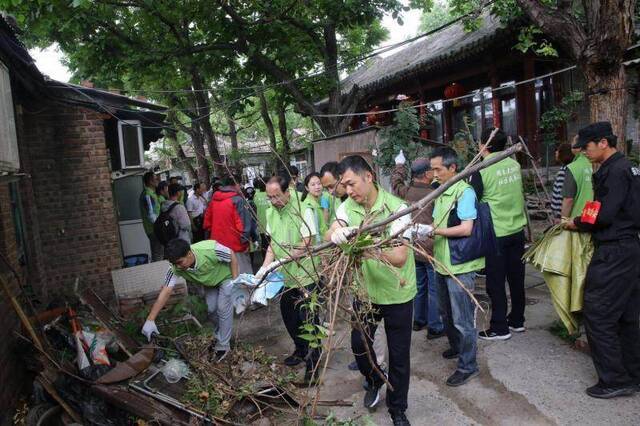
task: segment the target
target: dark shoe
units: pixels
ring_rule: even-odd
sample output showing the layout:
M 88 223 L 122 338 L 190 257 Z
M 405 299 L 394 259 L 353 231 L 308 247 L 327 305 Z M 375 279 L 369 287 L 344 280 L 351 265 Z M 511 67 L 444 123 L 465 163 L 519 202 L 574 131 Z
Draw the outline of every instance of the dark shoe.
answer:
M 430 329 L 429 328 L 427 336 L 427 340 L 434 340 L 442 337 L 445 336 L 445 332 L 444 330 L 437 332 Z
M 352 361 L 348 366 L 348 369 L 351 371 L 358 371 L 359 369 L 356 361 Z
M 302 355 L 296 352 L 294 352 L 294 353 L 286 358 L 285 357 L 284 363 L 286 366 L 293 367 L 298 365 L 303 362 L 304 362 L 304 359 L 305 355 Z
M 217 350 L 215 353 L 214 358 L 214 362 L 218 363 L 223 361 L 227 356 L 229 354 L 229 350 Z
M 490 329 L 488 329 L 483 331 L 479 332 L 478 337 L 483 340 L 507 340 L 511 338 L 511 334 L 509 332 L 505 333 L 498 333 Z
M 364 406 L 367 408 L 373 408 L 379 402 L 380 398 L 380 391 L 383 385 L 381 384 L 377 386 L 373 385 L 369 385 L 369 389 L 366 392 L 364 398 Z
M 456 371 L 447 379 L 446 384 L 453 387 L 460 386 L 464 384 L 473 378 L 480 374 L 477 369 L 475 372 L 467 373 L 463 373 L 459 371 Z
M 399 412 L 395 411 L 390 411 L 389 413 L 391 417 L 394 426 L 411 426 L 409 421 L 407 417 L 406 416 L 404 411 Z
M 637 386 L 630 385 L 621 387 L 610 388 L 601 386 L 600 383 L 586 389 L 586 394 L 594 398 L 604 399 L 608 399 L 617 397 L 622 396 L 627 396 L 632 394 L 638 391 Z
M 413 322 L 413 331 L 419 331 L 425 329 L 427 327 L 425 323 L 425 325 L 420 325 L 419 323 Z
M 446 359 L 454 359 L 459 357 L 459 353 L 455 350 L 451 348 L 448 349 L 442 353 L 442 357 Z

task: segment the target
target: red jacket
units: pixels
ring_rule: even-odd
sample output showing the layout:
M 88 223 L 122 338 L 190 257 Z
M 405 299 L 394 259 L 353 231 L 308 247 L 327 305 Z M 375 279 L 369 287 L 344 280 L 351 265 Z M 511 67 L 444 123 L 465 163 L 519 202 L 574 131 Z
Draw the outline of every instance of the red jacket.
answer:
M 245 252 L 249 246 L 249 243 L 251 238 L 254 220 L 246 200 L 231 187 L 223 187 L 214 193 L 205 213 L 203 225 L 203 228 L 210 231 L 210 239 L 215 240 L 229 248 L 235 252 Z

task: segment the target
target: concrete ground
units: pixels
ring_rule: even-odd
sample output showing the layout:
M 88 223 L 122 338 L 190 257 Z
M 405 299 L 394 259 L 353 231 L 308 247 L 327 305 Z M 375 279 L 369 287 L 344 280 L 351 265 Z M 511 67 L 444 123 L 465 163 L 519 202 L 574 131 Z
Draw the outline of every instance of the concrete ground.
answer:
M 445 360 L 440 355 L 448 347 L 446 338 L 426 341 L 426 331 L 413 332 L 411 355 L 412 371 L 407 414 L 413 425 L 548 425 L 640 425 L 640 392 L 630 397 L 607 400 L 599 400 L 588 397 L 584 392 L 585 388 L 595 383 L 597 379 L 591 359 L 548 331 L 551 324 L 557 319 L 548 292 L 538 273 L 528 269 L 526 284 L 527 288 L 526 333 L 515 333 L 510 340 L 501 342 L 478 341 L 478 360 L 482 374 L 458 389 L 445 386 L 445 380 L 455 369 L 455 360 Z M 383 400 L 374 413 L 361 406 L 364 395 L 361 375 L 346 368 L 353 359 L 349 347 L 349 331 L 343 323 L 334 338 L 335 344 L 321 392 L 321 399 L 354 401 L 352 407 L 330 407 L 338 419 L 357 419 L 357 424 L 391 425 Z M 278 304 L 249 313 L 238 321 L 238 339 L 263 346 L 282 361 L 292 350 L 292 345 L 281 321 Z M 480 283 L 476 292 L 480 300 L 487 300 Z M 480 314 L 478 322 L 486 322 L 486 315 Z

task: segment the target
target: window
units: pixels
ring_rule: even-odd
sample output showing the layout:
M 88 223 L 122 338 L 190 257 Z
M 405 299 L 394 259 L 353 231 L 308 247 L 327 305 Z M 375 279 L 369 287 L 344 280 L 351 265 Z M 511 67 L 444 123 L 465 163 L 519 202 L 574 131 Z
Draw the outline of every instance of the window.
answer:
M 143 147 L 142 130 L 140 121 L 136 120 L 131 121 L 118 121 L 118 127 L 119 143 L 121 164 L 121 168 L 137 168 L 142 167 L 144 162 Z
M 20 169 L 17 141 L 15 121 L 10 78 L 8 68 L 0 61 L 0 171 L 16 172 Z

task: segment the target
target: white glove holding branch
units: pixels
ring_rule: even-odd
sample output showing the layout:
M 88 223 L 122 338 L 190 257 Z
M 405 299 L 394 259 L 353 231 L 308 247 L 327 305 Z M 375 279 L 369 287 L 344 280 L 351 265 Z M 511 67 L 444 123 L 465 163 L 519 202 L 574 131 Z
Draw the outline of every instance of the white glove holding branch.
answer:
M 348 237 L 354 234 L 354 231 L 358 228 L 352 226 L 350 227 L 342 227 L 337 229 L 333 232 L 331 236 L 331 240 L 334 244 L 339 245 L 344 244 L 348 242 Z
M 416 238 L 419 239 L 423 239 L 430 236 L 434 229 L 433 226 L 425 224 L 415 224 L 409 228 L 402 233 L 404 238 L 412 240 Z
M 406 163 L 406 159 L 404 155 L 403 150 L 400 150 L 399 154 L 395 157 L 395 164 L 398 165 L 403 165 Z
M 274 268 L 280 264 L 280 262 L 278 261 L 274 261 L 267 265 L 261 267 L 255 275 L 256 281 L 260 281 L 271 268 Z
M 151 339 L 153 335 L 154 334 L 160 334 L 155 322 L 155 321 L 150 320 L 146 320 L 141 331 L 141 332 L 147 339 L 149 343 Z

